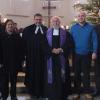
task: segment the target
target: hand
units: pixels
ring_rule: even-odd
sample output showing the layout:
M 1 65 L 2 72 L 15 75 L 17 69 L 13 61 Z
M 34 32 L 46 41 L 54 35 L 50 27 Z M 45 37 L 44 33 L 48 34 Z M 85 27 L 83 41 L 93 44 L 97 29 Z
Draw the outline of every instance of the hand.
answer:
M 62 48 L 58 48 L 60 53 L 63 53 L 63 49 Z
M 3 64 L 0 64 L 0 68 L 4 67 L 3 66 Z
M 96 53 L 92 53 L 92 60 L 95 60 L 97 57 Z
M 56 49 L 54 47 L 52 50 L 52 53 L 55 53 Z
M 55 47 L 52 51 L 52 53 L 57 54 L 61 53 L 60 52 L 59 47 L 57 50 Z
M 26 61 L 23 61 L 22 63 L 22 67 L 26 67 Z

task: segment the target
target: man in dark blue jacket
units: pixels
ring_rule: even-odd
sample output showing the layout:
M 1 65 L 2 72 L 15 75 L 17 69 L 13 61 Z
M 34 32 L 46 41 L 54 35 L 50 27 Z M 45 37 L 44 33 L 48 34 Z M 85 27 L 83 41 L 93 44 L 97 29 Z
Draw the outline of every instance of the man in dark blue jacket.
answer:
M 95 76 L 96 80 L 96 92 L 95 96 L 100 95 L 100 24 L 98 24 L 95 26 L 96 34 L 97 32 L 98 45 L 97 54 L 98 56 L 97 57 L 95 69 L 96 68 L 95 72 L 96 70 L 95 74 L 96 78 Z
M 92 60 L 96 59 L 97 45 L 97 36 L 93 26 L 85 21 L 86 15 L 86 13 L 82 11 L 81 10 L 78 14 L 77 19 L 78 19 L 78 23 L 77 23 L 71 27 L 71 34 L 75 43 L 75 50 L 74 65 L 74 73 L 75 73 L 74 77 L 74 81 L 75 93 L 76 95 L 73 96 L 73 100 L 79 100 L 80 96 L 81 80 L 83 84 L 83 88 L 86 99 L 87 100 L 91 100 L 93 99 L 91 95 L 90 94 L 90 69 L 91 59 L 92 57 Z M 81 72 L 83 76 L 81 78 Z M 91 56 L 91 52 L 92 52 L 92 56 Z

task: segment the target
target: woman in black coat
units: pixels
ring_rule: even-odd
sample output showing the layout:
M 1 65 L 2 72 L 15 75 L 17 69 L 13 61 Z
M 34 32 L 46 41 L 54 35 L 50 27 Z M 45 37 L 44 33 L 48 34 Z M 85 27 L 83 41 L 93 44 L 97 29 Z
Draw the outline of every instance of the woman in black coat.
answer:
M 7 98 L 9 94 L 9 81 L 11 84 L 10 94 L 11 96 L 11 100 L 17 100 L 16 93 L 16 87 L 17 73 L 22 60 L 22 48 L 21 37 L 13 31 L 14 27 L 14 22 L 11 20 L 7 20 L 5 23 L 5 31 L 1 36 L 1 45 L 2 59 L 2 63 L 3 65 L 2 70 L 3 68 L 2 73 L 2 77 L 3 75 L 2 82 L 3 86 L 2 90 L 2 94 L 3 100 L 7 100 Z

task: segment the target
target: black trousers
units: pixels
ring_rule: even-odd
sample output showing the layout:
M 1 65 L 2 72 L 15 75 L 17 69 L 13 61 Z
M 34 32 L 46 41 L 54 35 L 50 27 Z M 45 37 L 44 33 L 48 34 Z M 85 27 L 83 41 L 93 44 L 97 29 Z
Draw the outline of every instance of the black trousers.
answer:
M 96 85 L 96 91 L 99 95 L 100 93 L 100 58 L 97 58 L 95 66 L 95 73 Z
M 83 92 L 85 93 L 89 93 L 90 91 L 90 69 L 91 59 L 91 55 L 90 54 L 88 55 L 83 55 L 75 54 L 74 61 L 74 66 L 73 64 L 74 68 L 74 91 L 76 94 L 80 94 L 81 92 L 81 83 L 83 83 Z
M 2 97 L 7 98 L 9 94 L 9 90 L 10 92 L 11 97 L 16 97 L 16 84 L 17 76 L 17 72 L 13 71 L 12 72 L 8 72 L 4 74 L 3 74 L 2 87 Z M 9 86 L 9 82 L 10 84 L 10 89 Z

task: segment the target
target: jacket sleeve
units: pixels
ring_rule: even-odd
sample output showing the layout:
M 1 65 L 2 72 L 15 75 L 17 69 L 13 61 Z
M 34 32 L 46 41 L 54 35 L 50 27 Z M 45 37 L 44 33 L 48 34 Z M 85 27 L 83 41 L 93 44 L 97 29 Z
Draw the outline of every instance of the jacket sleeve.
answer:
M 93 52 L 95 52 L 96 54 L 98 45 L 97 34 L 96 32 L 93 28 L 92 35 L 92 39 L 93 43 L 92 41 L 93 45 L 92 43 L 93 47 Z

